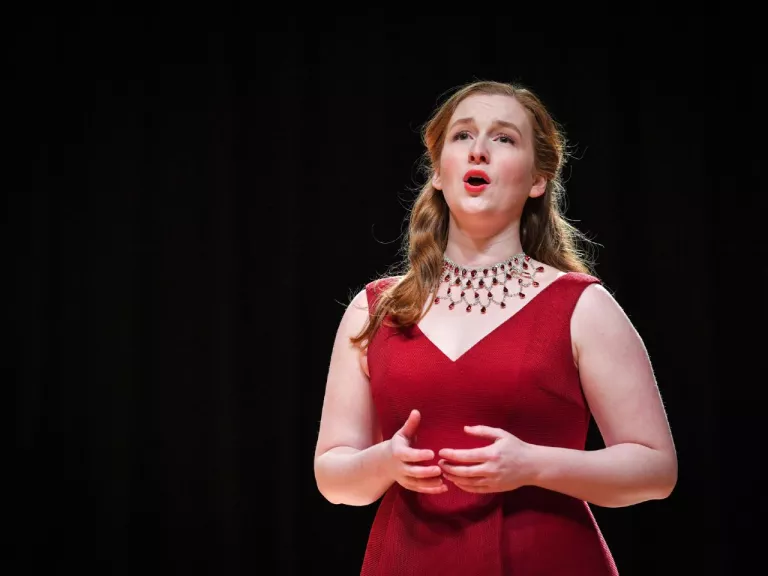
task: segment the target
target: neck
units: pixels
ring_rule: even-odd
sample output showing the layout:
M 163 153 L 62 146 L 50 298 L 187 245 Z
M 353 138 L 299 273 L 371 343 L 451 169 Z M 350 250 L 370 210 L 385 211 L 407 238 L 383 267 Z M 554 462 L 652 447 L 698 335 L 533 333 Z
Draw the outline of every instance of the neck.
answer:
M 445 255 L 454 262 L 462 266 L 473 267 L 488 265 L 504 261 L 516 254 L 523 252 L 519 233 L 519 220 L 514 221 L 502 229 L 489 234 L 487 230 L 483 231 L 460 226 L 452 217 L 449 224 L 448 240 Z

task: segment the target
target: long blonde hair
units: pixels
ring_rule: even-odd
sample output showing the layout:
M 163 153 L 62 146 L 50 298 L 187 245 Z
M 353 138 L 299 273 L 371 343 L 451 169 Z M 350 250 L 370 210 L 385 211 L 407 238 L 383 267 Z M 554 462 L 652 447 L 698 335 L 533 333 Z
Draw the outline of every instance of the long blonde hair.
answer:
M 520 234 L 523 251 L 533 258 L 559 270 L 595 274 L 585 248 L 580 243 L 589 239 L 563 217 L 564 188 L 561 173 L 567 158 L 566 140 L 562 132 L 541 101 L 532 91 L 519 85 L 487 81 L 479 81 L 460 87 L 438 108 L 423 129 L 422 138 L 426 149 L 423 159 L 426 180 L 410 212 L 409 226 L 404 245 L 403 277 L 380 293 L 375 306 L 361 332 L 350 340 L 356 345 L 367 346 L 386 318 L 388 325 L 403 328 L 416 324 L 422 317 L 425 303 L 439 281 L 448 237 L 449 210 L 442 193 L 432 186 L 432 177 L 439 162 L 449 122 L 460 102 L 473 94 L 504 95 L 513 97 L 527 110 L 533 128 L 535 165 L 536 171 L 547 178 L 546 191 L 541 197 L 527 199 L 521 218 Z

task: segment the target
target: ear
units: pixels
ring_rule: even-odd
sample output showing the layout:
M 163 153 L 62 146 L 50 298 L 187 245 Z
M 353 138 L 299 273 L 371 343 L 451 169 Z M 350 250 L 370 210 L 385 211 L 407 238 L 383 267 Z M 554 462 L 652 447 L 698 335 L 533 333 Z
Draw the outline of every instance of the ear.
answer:
M 546 191 L 547 180 L 543 175 L 538 175 L 534 177 L 533 185 L 530 192 L 528 197 L 535 198 L 542 196 Z
M 432 178 L 432 184 L 434 188 L 438 190 L 442 190 L 442 183 L 441 178 L 438 171 L 436 169 L 435 171 Z

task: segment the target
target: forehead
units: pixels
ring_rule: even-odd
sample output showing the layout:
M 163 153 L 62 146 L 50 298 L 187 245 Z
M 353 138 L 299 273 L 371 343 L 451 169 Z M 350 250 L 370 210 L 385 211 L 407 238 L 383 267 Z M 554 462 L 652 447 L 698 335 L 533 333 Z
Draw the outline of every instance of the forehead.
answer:
M 530 124 L 525 108 L 512 96 L 500 95 L 474 94 L 468 97 L 459 103 L 452 116 L 451 123 L 460 118 L 472 118 L 479 124 L 488 124 L 498 120 L 512 122 L 525 132 L 530 133 Z

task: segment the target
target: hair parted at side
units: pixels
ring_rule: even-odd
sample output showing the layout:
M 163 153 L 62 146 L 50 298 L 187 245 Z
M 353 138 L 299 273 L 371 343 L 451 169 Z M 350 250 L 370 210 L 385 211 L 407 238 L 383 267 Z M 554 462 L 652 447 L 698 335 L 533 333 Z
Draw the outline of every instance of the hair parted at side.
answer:
M 517 84 L 491 81 L 477 81 L 457 88 L 437 109 L 423 128 L 422 137 L 425 148 L 422 164 L 426 179 L 410 211 L 408 230 L 403 247 L 402 276 L 381 292 L 365 326 L 350 342 L 365 348 L 386 319 L 387 325 L 404 328 L 414 325 L 421 319 L 427 299 L 439 283 L 448 236 L 449 209 L 441 192 L 432 187 L 432 178 L 439 161 L 450 119 L 460 102 L 473 94 L 506 95 L 515 98 L 527 111 L 533 128 L 535 169 L 547 179 L 546 191 L 541 197 L 527 199 L 521 218 L 520 231 L 522 247 L 526 254 L 559 270 L 595 274 L 585 249 L 589 242 L 585 235 L 565 219 L 562 171 L 568 156 L 565 136 L 540 99 L 529 89 Z

